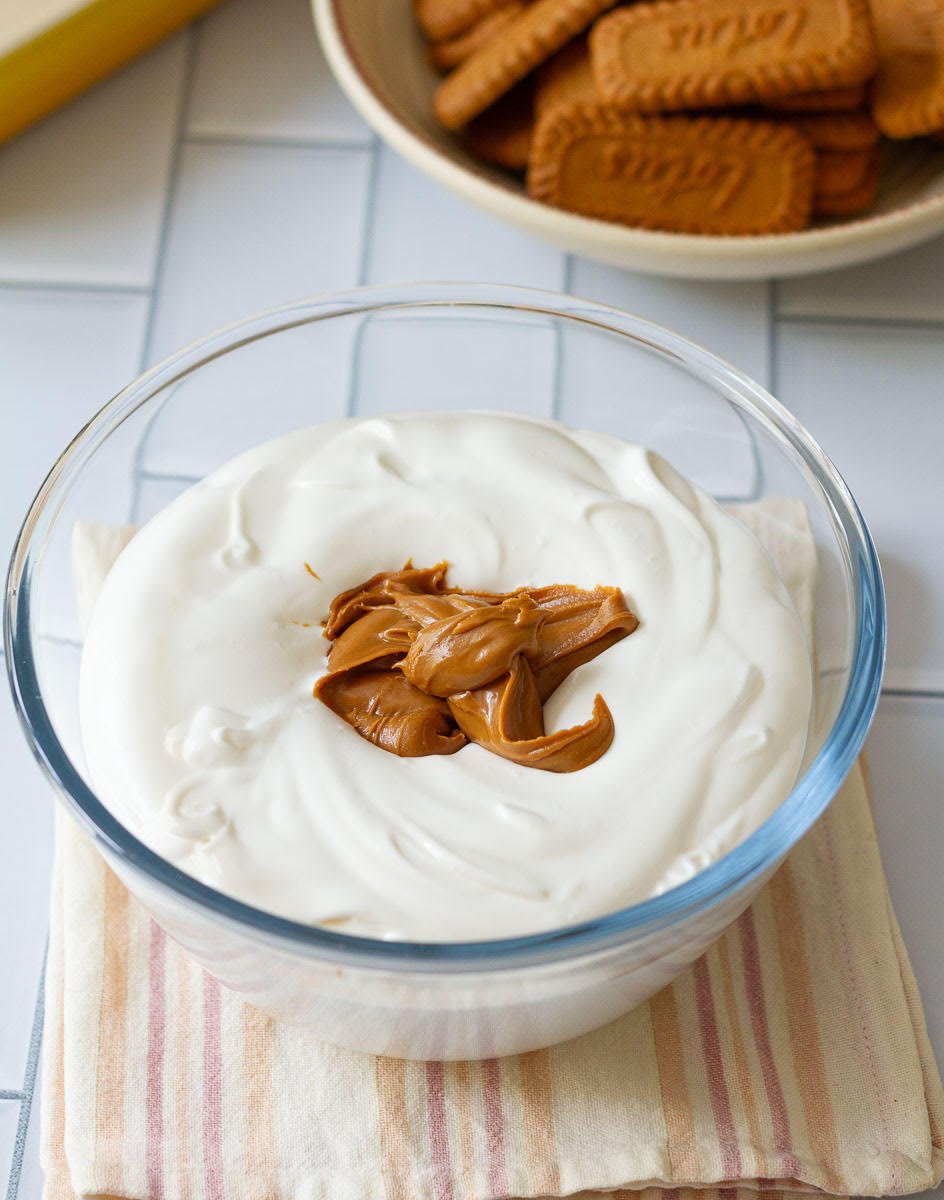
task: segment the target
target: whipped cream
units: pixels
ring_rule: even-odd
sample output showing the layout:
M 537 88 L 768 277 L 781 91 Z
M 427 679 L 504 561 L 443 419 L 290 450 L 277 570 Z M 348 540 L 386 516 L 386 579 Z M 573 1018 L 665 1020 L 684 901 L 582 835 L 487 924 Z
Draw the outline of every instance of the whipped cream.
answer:
M 184 493 L 138 532 L 107 575 L 92 615 L 82 662 L 80 712 L 89 770 L 101 798 L 143 841 L 185 871 L 242 901 L 297 920 L 380 938 L 446 941 L 512 936 L 565 925 L 611 911 L 676 885 L 719 858 L 762 823 L 786 797 L 802 764 L 811 706 L 811 666 L 803 626 L 771 561 L 751 532 L 652 452 L 605 435 L 508 415 L 464 413 L 346 421 L 303 430 L 253 449 Z M 635 633 L 572 673 L 544 706 L 548 732 L 586 721 L 600 692 L 614 713 L 615 739 L 602 759 L 564 776 L 525 768 L 470 744 L 452 756 L 399 758 L 372 746 L 311 695 L 328 650 L 320 625 L 334 596 L 381 570 L 396 570 L 410 557 L 419 565 L 448 559 L 452 584 L 494 592 L 560 582 L 621 587 L 640 624 Z

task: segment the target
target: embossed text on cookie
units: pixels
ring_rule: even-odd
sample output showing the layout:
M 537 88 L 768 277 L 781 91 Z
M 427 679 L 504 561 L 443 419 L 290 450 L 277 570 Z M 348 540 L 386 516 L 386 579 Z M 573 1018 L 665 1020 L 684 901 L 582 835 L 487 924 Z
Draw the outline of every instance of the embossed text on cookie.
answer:
M 696 17 L 668 24 L 665 30 L 664 47 L 670 51 L 695 50 L 708 47 L 732 55 L 761 43 L 768 43 L 777 48 L 787 48 L 793 45 L 806 20 L 807 11 L 804 5 L 788 4 L 765 9 L 725 13 L 718 16 Z
M 713 211 L 719 211 L 731 202 L 748 178 L 749 166 L 743 159 L 719 156 L 715 153 L 682 147 L 675 150 L 628 145 L 614 140 L 604 147 L 601 153 L 600 173 L 607 180 L 621 179 L 637 184 L 657 202 L 670 203 L 686 192 L 704 192 L 706 202 Z
M 741 0 L 659 0 L 618 9 L 595 22 L 589 41 L 595 87 L 603 99 L 629 111 L 655 113 L 777 99 L 804 91 L 828 90 L 858 84 L 870 78 L 876 67 L 876 48 L 867 0 L 754 0 L 748 5 Z

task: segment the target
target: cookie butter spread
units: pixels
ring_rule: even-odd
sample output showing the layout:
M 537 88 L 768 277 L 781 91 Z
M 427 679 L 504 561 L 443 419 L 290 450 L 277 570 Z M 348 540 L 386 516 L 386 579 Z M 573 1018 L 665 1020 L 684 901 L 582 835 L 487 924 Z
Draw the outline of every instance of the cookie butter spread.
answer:
M 561 773 L 582 769 L 598 759 L 610 746 L 614 733 L 611 713 L 601 695 L 595 696 L 592 716 L 584 724 L 547 734 L 541 706 L 571 672 L 632 632 L 639 625 L 618 589 L 598 587 L 591 591 L 560 585 L 495 594 L 447 588 L 445 562 L 425 571 L 408 564 L 401 571 L 379 574 L 334 598 L 323 633 L 334 642 L 328 654 L 328 671 L 315 686 L 315 695 L 373 744 L 400 756 L 455 753 L 469 740 L 519 764 Z
M 652 452 L 607 436 L 508 415 L 466 413 L 355 420 L 303 430 L 251 450 L 181 495 L 137 534 L 108 573 L 92 615 L 82 663 L 80 710 L 89 768 L 100 797 L 138 836 L 183 870 L 251 904 L 306 922 L 387 939 L 461 940 L 522 934 L 590 918 L 664 890 L 696 873 L 754 830 L 784 800 L 802 764 L 811 702 L 811 667 L 802 625 L 764 549 L 746 528 Z M 531 769 L 485 748 L 493 718 L 485 705 L 465 719 L 484 725 L 458 753 L 387 754 L 319 698 L 346 659 L 325 659 L 345 634 L 325 640 L 323 624 L 344 610 L 334 599 L 378 574 L 392 576 L 410 560 L 421 570 L 445 562 L 453 595 L 528 594 L 537 608 L 555 583 L 602 598 L 597 589 L 618 589 L 639 627 L 565 675 L 542 704 L 543 733 L 551 736 L 594 720 L 596 696 L 604 697 L 612 719 L 612 742 L 593 762 L 571 772 Z M 432 709 L 460 681 L 420 644 L 410 664 Z M 420 738 L 457 738 L 458 724 L 440 727 L 421 714 Z M 528 615 L 501 637 L 531 637 Z M 348 665 L 369 649 L 352 636 Z

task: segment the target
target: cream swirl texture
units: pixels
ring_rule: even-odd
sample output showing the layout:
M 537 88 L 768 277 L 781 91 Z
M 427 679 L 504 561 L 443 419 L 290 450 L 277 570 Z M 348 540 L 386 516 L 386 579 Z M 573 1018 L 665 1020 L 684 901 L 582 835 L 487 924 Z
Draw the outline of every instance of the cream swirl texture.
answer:
M 91 618 L 82 664 L 80 710 L 89 769 L 101 798 L 139 837 L 186 872 L 250 904 L 297 920 L 381 938 L 446 941 L 519 935 L 584 920 L 665 890 L 695 873 L 750 834 L 785 799 L 801 767 L 811 706 L 811 665 L 801 622 L 765 550 L 746 528 L 649 450 L 603 435 L 508 415 L 464 413 L 346 421 L 300 431 L 247 452 L 183 494 L 138 532 L 106 578 Z M 599 691 L 611 707 L 617 732 L 608 752 L 586 769 L 560 776 L 517 766 L 472 744 L 448 757 L 396 758 L 363 740 L 311 694 L 328 649 L 319 629 L 332 597 L 378 571 L 398 569 L 409 557 L 422 566 L 446 559 L 455 586 L 496 591 L 554 583 L 620 586 L 641 624 L 634 634 L 573 673 L 545 705 L 548 731 L 585 721 Z

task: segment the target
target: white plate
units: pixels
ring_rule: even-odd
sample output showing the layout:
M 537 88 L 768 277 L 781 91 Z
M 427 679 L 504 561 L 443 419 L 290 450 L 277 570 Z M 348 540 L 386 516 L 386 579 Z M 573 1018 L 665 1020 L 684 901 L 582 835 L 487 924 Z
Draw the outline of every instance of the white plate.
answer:
M 342 88 L 369 124 L 398 152 L 436 181 L 495 216 L 561 248 L 611 264 L 659 274 L 693 278 L 743 279 L 802 274 L 863 262 L 915 244 L 944 230 L 944 146 L 929 142 L 887 145 L 880 196 L 874 211 L 865 218 L 825 224 L 804 232 L 754 237 L 699 236 L 646 231 L 567 213 L 530 200 L 514 178 L 487 168 L 465 152 L 458 140 L 435 124 L 430 101 L 438 79 L 425 57 L 422 40 L 414 22 L 412 0 L 312 0 L 316 23 L 326 56 Z

